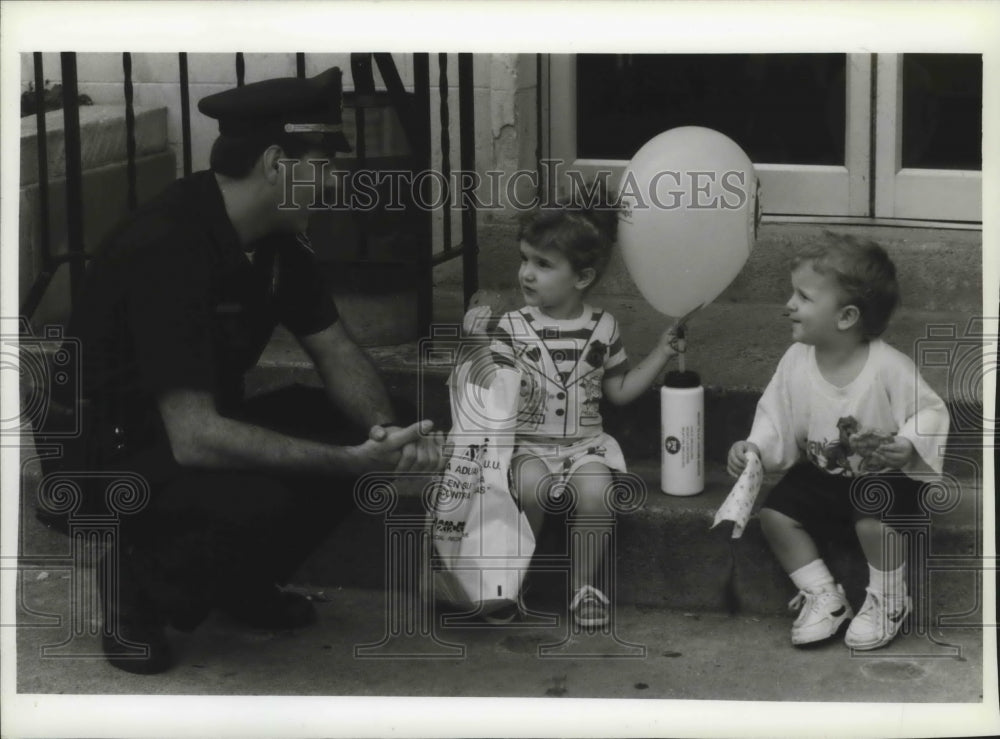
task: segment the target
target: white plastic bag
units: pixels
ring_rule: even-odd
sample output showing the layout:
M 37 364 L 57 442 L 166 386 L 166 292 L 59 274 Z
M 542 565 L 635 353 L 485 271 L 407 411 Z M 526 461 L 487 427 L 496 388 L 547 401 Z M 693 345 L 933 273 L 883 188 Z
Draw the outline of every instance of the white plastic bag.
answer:
M 431 534 L 435 551 L 444 567 L 435 569 L 435 589 L 440 597 L 457 604 L 476 606 L 487 612 L 515 601 L 534 550 L 535 542 L 530 526 L 510 494 L 508 476 L 513 444 L 521 373 L 511 369 L 498 369 L 488 387 L 465 381 L 466 373 L 456 372 L 451 381 L 451 397 L 453 424 L 449 439 L 454 448 L 434 495 L 431 516 Z

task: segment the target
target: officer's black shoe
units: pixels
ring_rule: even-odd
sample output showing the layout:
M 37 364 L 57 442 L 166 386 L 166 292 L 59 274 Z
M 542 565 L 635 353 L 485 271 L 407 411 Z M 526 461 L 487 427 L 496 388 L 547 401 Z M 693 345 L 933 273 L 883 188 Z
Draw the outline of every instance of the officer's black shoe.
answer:
M 189 633 L 194 631 L 208 616 L 211 610 L 211 605 L 202 602 L 186 599 L 179 599 L 170 604 L 167 613 L 167 617 L 171 626 L 179 631 Z
M 108 588 L 105 560 L 101 561 L 98 572 L 98 581 L 104 616 L 101 640 L 104 655 L 112 666 L 134 674 L 154 674 L 166 671 L 174 664 L 173 654 L 165 632 L 165 617 L 156 609 L 126 562 L 122 564 L 116 588 Z
M 174 663 L 173 654 L 162 625 L 125 620 L 120 620 L 115 634 L 102 633 L 102 646 L 106 659 L 112 666 L 131 673 L 145 675 L 161 673 L 171 668 Z
M 292 629 L 306 627 L 316 622 L 317 618 L 315 607 L 307 597 L 293 592 L 281 590 L 276 586 L 258 588 L 228 599 L 219 607 L 236 621 L 255 628 L 264 629 Z

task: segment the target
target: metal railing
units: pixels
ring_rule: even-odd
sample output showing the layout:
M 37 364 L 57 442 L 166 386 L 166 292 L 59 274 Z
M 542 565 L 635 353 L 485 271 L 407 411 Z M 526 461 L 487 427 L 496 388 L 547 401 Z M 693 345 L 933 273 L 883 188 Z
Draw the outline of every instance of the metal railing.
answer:
M 71 51 L 60 54 L 65 138 L 67 253 L 54 256 L 52 250 L 50 222 L 51 208 L 45 116 L 45 79 L 41 52 L 33 53 L 38 152 L 40 231 L 40 270 L 21 305 L 20 314 L 30 319 L 38 309 L 58 270 L 68 263 L 70 272 L 70 307 L 74 305 L 83 278 L 87 253 L 84 241 L 83 183 L 77 54 Z M 451 130 L 449 104 L 448 55 L 438 53 L 440 109 L 441 184 L 445 187 L 442 248 L 435 251 L 433 240 L 433 211 L 415 208 L 412 224 L 418 249 L 415 256 L 418 327 L 422 335 L 429 335 L 433 314 L 433 267 L 460 257 L 463 261 L 463 291 L 466 304 L 478 287 L 477 268 L 478 248 L 475 210 L 471 199 L 461 199 L 461 243 L 452 244 L 451 186 Z M 356 92 L 374 92 L 371 62 L 375 61 L 392 104 L 401 122 L 409 143 L 415 172 L 432 170 L 430 54 L 413 54 L 414 85 L 412 95 L 406 91 L 391 54 L 385 53 L 370 54 L 351 54 L 351 72 Z M 466 172 L 475 172 L 474 102 L 472 53 L 457 54 L 460 167 Z M 127 207 L 130 211 L 137 207 L 137 175 L 132 55 L 126 51 L 122 56 L 126 136 Z M 192 145 L 188 53 L 178 53 L 178 82 L 180 94 L 183 175 L 192 173 Z M 358 157 L 365 157 L 364 111 L 360 103 L 356 109 Z M 234 55 L 237 86 L 245 84 L 245 62 L 243 53 Z M 296 53 L 296 75 L 305 77 L 306 64 L 305 53 Z M 423 186 L 430 187 L 430 178 L 424 178 Z

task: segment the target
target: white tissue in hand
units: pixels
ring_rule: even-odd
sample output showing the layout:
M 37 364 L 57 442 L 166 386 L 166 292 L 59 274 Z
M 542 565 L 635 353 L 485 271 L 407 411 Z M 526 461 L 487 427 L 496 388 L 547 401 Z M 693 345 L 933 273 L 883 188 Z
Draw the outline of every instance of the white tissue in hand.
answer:
M 723 521 L 731 521 L 735 524 L 733 529 L 732 538 L 740 538 L 749 519 L 757 496 L 760 490 L 763 473 L 761 461 L 755 452 L 747 452 L 746 457 L 747 462 L 744 469 L 733 488 L 716 513 L 711 529 Z

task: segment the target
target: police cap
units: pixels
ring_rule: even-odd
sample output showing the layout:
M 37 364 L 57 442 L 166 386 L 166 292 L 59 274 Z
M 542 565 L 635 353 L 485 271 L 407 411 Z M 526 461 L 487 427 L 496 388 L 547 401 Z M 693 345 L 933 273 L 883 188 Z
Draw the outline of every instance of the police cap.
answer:
M 208 96 L 199 101 L 198 108 L 204 114 L 219 121 L 220 135 L 237 137 L 278 134 L 323 134 L 325 147 L 332 151 L 350 152 L 351 148 L 343 132 L 342 119 L 342 92 L 341 69 L 333 67 L 312 78 L 277 78 L 260 81 Z

